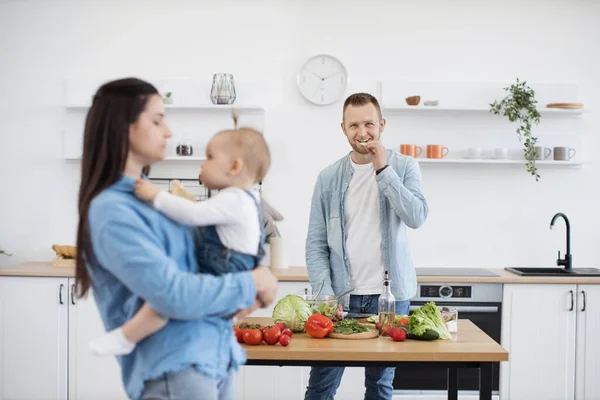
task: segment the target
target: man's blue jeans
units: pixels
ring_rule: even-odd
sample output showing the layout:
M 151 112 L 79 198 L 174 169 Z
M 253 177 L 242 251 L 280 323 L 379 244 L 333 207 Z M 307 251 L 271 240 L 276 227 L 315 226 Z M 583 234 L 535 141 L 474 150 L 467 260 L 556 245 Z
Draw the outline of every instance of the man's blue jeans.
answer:
M 337 389 L 339 387 L 344 371 L 344 367 L 311 367 L 309 381 L 305 396 L 305 400 L 333 400 Z M 391 367 L 365 367 L 365 400 L 391 400 L 393 393 L 393 381 L 395 368 Z M 379 295 L 350 295 L 349 313 L 361 313 L 378 314 L 378 299 Z M 396 314 L 408 314 L 409 308 L 410 300 L 396 302 Z

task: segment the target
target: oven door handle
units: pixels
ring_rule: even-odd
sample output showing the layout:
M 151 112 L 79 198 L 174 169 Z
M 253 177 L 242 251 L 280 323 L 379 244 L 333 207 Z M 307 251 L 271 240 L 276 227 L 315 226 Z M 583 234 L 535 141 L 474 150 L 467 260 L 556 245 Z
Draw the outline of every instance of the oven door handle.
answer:
M 460 306 L 444 306 L 449 308 L 454 309 L 459 312 L 480 313 L 494 313 L 499 311 L 498 306 Z M 414 311 L 420 308 L 420 306 L 410 306 L 409 309 L 410 311 Z M 437 307 L 440 308 L 442 307 Z

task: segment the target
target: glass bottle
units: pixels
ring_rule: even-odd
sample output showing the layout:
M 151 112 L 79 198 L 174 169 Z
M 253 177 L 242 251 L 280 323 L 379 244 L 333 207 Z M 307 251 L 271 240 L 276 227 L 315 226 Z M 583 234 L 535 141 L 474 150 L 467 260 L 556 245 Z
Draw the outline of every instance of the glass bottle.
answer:
M 380 336 L 389 336 L 395 320 L 395 298 L 391 292 L 391 281 L 387 270 L 385 272 L 383 283 L 383 292 L 380 296 L 378 302 L 379 331 Z

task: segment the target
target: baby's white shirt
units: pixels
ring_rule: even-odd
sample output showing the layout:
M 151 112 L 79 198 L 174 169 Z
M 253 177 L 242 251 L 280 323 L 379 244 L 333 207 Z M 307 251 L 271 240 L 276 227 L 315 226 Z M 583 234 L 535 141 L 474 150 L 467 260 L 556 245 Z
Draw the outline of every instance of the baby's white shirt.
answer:
M 220 191 L 205 201 L 195 202 L 175 196 L 167 192 L 162 191 L 155 197 L 154 206 L 168 217 L 181 224 L 193 226 L 204 226 L 215 225 L 218 236 L 224 246 L 235 251 L 256 256 L 261 238 L 261 229 L 257 205 L 260 207 L 260 195 L 255 191 L 250 191 L 256 202 L 241 188 L 230 187 Z

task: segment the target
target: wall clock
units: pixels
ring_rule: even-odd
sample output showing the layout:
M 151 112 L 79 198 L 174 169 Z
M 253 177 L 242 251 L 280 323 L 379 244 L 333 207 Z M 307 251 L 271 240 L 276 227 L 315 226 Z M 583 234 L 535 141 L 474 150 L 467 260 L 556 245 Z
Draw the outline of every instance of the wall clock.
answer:
M 297 81 L 298 87 L 302 95 L 309 101 L 314 104 L 321 105 L 326 105 L 334 103 L 338 101 L 344 97 L 346 91 L 348 80 L 348 75 L 345 66 L 336 58 L 330 55 L 320 54 L 312 57 L 306 61 L 299 71 L 297 77 Z

